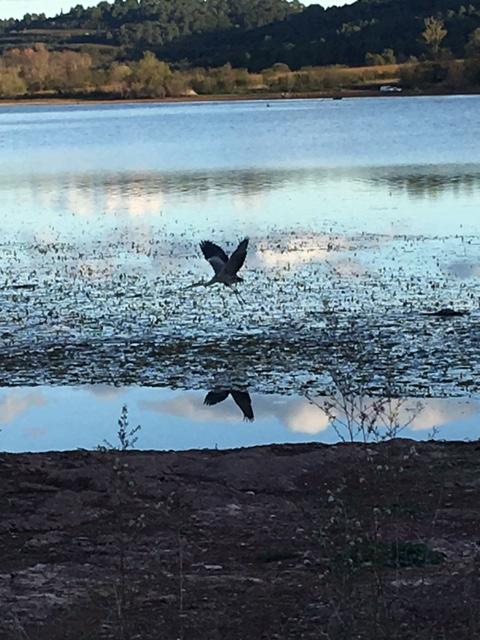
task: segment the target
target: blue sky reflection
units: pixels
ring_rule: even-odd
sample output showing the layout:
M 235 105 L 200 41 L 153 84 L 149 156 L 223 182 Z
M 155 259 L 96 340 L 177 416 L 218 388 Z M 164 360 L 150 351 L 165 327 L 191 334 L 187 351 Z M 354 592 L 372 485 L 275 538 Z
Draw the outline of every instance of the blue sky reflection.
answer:
M 230 397 L 220 404 L 210 407 L 202 405 L 207 391 L 183 391 L 142 387 L 120 388 L 97 385 L 90 387 L 39 387 L 5 388 L 0 391 L 0 449 L 13 452 L 30 451 L 66 450 L 80 448 L 91 449 L 105 440 L 114 441 L 117 427 L 117 421 L 124 403 L 128 405 L 131 426 L 141 424 L 138 447 L 144 449 L 230 448 L 274 443 L 315 441 L 326 442 L 339 441 L 325 413 L 303 397 L 251 394 L 255 422 L 243 422 L 241 412 Z M 455 398 L 406 399 L 404 416 L 407 420 L 407 407 L 414 407 L 418 401 L 422 407 L 408 428 L 400 434 L 404 437 L 425 439 L 435 426 L 440 429 L 438 437 L 444 439 L 475 439 L 479 437 L 478 418 L 480 403 L 477 399 Z

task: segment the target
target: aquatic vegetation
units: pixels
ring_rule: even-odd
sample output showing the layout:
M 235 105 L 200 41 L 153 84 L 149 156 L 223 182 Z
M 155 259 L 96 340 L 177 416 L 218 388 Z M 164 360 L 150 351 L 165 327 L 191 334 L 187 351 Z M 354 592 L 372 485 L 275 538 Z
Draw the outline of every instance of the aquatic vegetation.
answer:
M 469 253 L 477 238 L 295 232 L 279 234 L 274 230 L 265 237 L 252 238 L 252 252 L 245 269 L 244 308 L 240 308 L 234 296 L 218 287 L 192 292 L 184 289 L 205 270 L 195 241 L 172 233 L 158 240 L 141 233 L 133 236 L 126 233 L 105 240 L 68 242 L 9 242 L 0 246 L 2 290 L 0 381 L 3 386 L 46 383 L 67 384 L 107 383 L 198 388 L 215 387 L 224 379 L 227 385 L 247 386 L 253 391 L 289 393 L 312 387 L 324 394 L 332 387 L 331 371 L 345 372 L 373 393 L 379 394 L 393 378 L 398 395 L 448 395 L 479 391 L 480 349 L 478 342 L 480 285 L 476 278 L 456 277 L 438 257 Z M 426 314 L 447 306 L 472 312 L 467 315 L 445 319 Z

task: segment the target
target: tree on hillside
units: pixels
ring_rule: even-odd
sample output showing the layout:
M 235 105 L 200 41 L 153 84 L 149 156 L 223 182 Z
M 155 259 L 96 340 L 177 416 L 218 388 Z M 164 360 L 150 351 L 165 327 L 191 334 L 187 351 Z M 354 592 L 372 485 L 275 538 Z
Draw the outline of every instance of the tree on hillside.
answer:
M 24 80 L 19 76 L 19 69 L 15 68 L 0 68 L 0 97 L 5 98 L 17 97 L 23 95 L 27 92 L 27 86 Z
M 337 7 L 325 8 L 316 3 L 305 7 L 297 1 L 279 0 L 114 0 L 110 2 L 103 0 L 95 7 L 82 8 L 79 4 L 68 12 L 47 19 L 41 15 L 29 14 L 25 20 L 0 20 L 3 51 L 13 48 L 31 48 L 37 36 L 35 30 L 42 28 L 41 39 L 52 52 L 65 47 L 76 51 L 88 44 L 111 57 L 102 61 L 90 51 L 94 72 L 101 66 L 106 67 L 115 59 L 120 62 L 140 60 L 146 50 L 154 52 L 157 58 L 171 64 L 173 68 L 220 67 L 229 62 L 234 69 L 244 67 L 251 71 L 259 71 L 278 62 L 288 64 L 292 70 L 319 65 L 362 65 L 370 51 L 367 62 L 371 64 L 392 59 L 391 48 L 399 62 L 428 53 L 428 57 L 439 62 L 446 46 L 454 58 L 462 58 L 470 35 L 480 24 L 480 0 L 362 0 Z
M 470 58 L 472 57 L 476 57 L 480 58 L 480 28 L 476 28 L 470 36 L 468 43 L 466 47 L 466 57 Z
M 128 92 L 128 80 L 132 74 L 132 70 L 128 64 L 115 62 L 109 67 L 108 78 L 109 87 L 112 91 L 122 97 L 126 96 Z
M 368 52 L 365 56 L 365 63 L 370 66 L 387 65 L 396 64 L 396 57 L 394 51 L 390 48 L 386 48 L 381 54 L 377 53 L 372 53 Z
M 158 60 L 152 52 L 146 51 L 140 61 L 134 64 L 129 81 L 132 94 L 137 97 L 165 97 L 166 93 L 166 83 L 172 73 L 167 63 Z
M 77 89 L 83 89 L 91 82 L 91 68 L 92 64 L 91 57 L 86 53 L 81 53 L 67 50 L 61 51 L 49 51 L 44 44 L 40 43 L 31 48 L 21 49 L 11 49 L 4 54 L 1 59 L 1 65 L 6 69 L 14 70 L 25 86 L 27 91 L 31 93 L 48 89 L 59 91 Z M 16 86 L 16 76 L 11 74 L 3 74 L 3 84 L 7 83 L 8 87 Z M 20 85 L 18 93 L 22 93 Z
M 29 91 L 37 91 L 47 88 L 48 78 L 50 71 L 50 53 L 44 44 L 39 43 L 30 48 L 21 49 L 17 48 L 8 50 L 3 57 L 3 63 L 6 67 L 18 69 L 20 76 L 24 81 Z
M 424 19 L 425 29 L 422 36 L 431 53 L 433 58 L 437 57 L 439 52 L 440 46 L 447 34 L 447 31 L 444 27 L 444 23 L 443 21 L 432 16 Z
M 476 85 L 480 84 L 480 28 L 476 28 L 470 36 L 465 52 L 465 74 L 469 81 Z
M 51 88 L 61 91 L 87 88 L 91 80 L 91 57 L 85 53 L 81 53 L 65 50 L 65 51 L 52 53 L 50 59 L 50 72 L 52 76 L 50 83 Z

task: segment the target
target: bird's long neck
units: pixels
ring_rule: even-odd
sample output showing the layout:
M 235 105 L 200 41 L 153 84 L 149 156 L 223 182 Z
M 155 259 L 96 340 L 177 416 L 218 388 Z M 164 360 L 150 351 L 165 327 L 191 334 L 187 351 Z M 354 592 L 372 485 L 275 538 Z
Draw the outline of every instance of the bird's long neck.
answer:
M 203 286 L 206 287 L 211 285 L 218 281 L 216 279 L 216 274 L 212 279 L 208 281 L 202 280 L 196 283 L 194 283 L 186 287 L 186 289 L 189 289 Z

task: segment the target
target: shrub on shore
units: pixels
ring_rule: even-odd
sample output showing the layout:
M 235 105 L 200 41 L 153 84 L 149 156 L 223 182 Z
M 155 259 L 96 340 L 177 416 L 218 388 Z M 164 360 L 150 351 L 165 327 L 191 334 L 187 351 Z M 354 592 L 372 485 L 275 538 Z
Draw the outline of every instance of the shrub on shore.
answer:
M 106 60 L 83 50 L 50 51 L 43 43 L 27 49 L 9 49 L 0 58 L 0 97 L 7 98 L 42 96 L 125 98 L 152 98 L 179 97 L 193 95 L 249 94 L 262 91 L 289 94 L 315 92 L 333 92 L 356 89 L 374 89 L 382 84 L 400 83 L 405 89 L 422 90 L 433 88 L 455 91 L 480 85 L 480 28 L 471 35 L 465 62 L 439 57 L 435 60 L 409 61 L 400 65 L 393 63 L 395 56 L 391 48 L 380 54 L 370 54 L 367 66 L 354 68 L 341 66 L 317 67 L 305 67 L 293 72 L 286 64 L 278 63 L 258 73 L 252 73 L 244 68 L 235 68 L 229 63 L 217 68 L 174 68 L 148 51 L 137 61 Z

